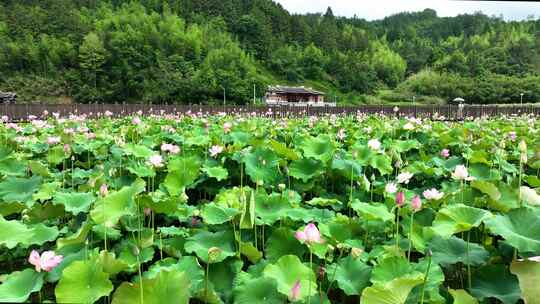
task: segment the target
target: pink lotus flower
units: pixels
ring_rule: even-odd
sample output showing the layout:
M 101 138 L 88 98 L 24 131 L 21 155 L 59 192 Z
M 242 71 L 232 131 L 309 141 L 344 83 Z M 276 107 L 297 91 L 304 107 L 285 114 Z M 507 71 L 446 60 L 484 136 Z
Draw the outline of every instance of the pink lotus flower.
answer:
M 108 111 L 104 111 L 106 112 L 104 113 L 106 117 L 110 117 L 114 114 L 113 113 L 107 110 Z
M 69 154 L 71 152 L 71 148 L 69 144 L 64 144 L 64 145 L 63 149 L 66 154 Z
M 448 158 L 450 155 L 450 151 L 447 149 L 442 149 L 440 153 L 441 157 L 446 158 Z
M 218 155 L 223 152 L 223 147 L 218 145 L 213 145 L 209 150 L 211 157 L 216 157 Z
M 405 193 L 400 191 L 396 195 L 395 202 L 396 200 L 396 205 L 400 208 L 404 205 L 405 201 Z
M 64 256 L 56 255 L 54 251 L 45 251 L 40 255 L 36 250 L 32 250 L 28 260 L 30 264 L 34 265 L 37 272 L 41 272 L 41 270 L 48 272 L 52 271 L 56 266 L 62 262 Z
M 379 151 L 381 147 L 381 142 L 377 139 L 372 139 L 368 141 L 368 146 L 371 150 L 375 151 Z
M 511 141 L 515 141 L 517 137 L 516 132 L 514 131 L 512 131 L 508 133 L 508 136 Z
M 140 118 L 136 116 L 136 118 L 135 116 L 132 120 L 132 124 L 137 125 L 139 125 L 141 123 L 141 119 Z
M 225 122 L 223 126 L 224 133 L 229 133 L 231 131 L 232 125 L 230 122 Z
M 148 161 L 151 166 L 158 168 L 163 167 L 163 159 L 161 155 L 157 154 L 155 154 L 150 157 Z
M 60 137 L 59 137 L 51 136 L 53 137 L 48 137 L 47 140 L 47 144 L 52 145 L 54 145 L 60 143 L 61 140 Z
M 166 152 L 168 152 L 172 154 L 177 154 L 180 152 L 180 148 L 178 146 L 171 144 L 170 144 L 165 143 L 161 145 L 161 151 Z
M 417 194 L 412 200 L 411 202 L 411 206 L 414 212 L 416 212 L 420 211 L 422 207 L 422 203 L 420 198 Z
M 469 181 L 475 179 L 472 177 L 470 177 L 468 171 L 466 167 L 462 165 L 458 165 L 455 169 L 451 176 L 452 176 L 453 179 L 458 180 L 458 181 L 465 180 Z
M 99 192 L 101 196 L 107 196 L 109 192 L 108 193 L 108 188 L 107 184 L 103 183 L 100 187 Z
M 289 300 L 292 302 L 298 301 L 300 299 L 301 285 L 300 280 L 297 280 L 293 287 L 291 289 L 289 297 Z
M 309 223 L 304 229 L 303 231 L 300 230 L 295 233 L 295 238 L 301 242 L 304 242 L 308 244 L 319 243 L 324 243 L 324 241 L 321 237 L 320 233 L 318 229 L 313 223 Z

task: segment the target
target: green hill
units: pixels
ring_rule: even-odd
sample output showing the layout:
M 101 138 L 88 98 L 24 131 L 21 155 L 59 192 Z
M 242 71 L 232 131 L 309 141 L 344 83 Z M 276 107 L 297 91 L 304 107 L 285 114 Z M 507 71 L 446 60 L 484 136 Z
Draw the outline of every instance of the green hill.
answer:
M 252 102 L 254 85 L 260 98 L 269 84 L 307 85 L 328 92 L 327 98 L 343 103 L 409 102 L 442 103 L 459 96 L 473 103 L 517 103 L 522 92 L 526 102 L 540 102 L 540 20 L 510 22 L 480 14 L 440 18 L 433 9 L 415 13 L 402 13 L 376 21 L 334 16 L 330 8 L 323 14 L 293 15 L 271 0 L 141 0 L 137 1 L 103 0 L 9 0 L 0 2 L 0 91 L 16 91 L 23 101 L 132 102 L 216 103 L 221 101 L 224 89 L 229 100 L 238 104 Z

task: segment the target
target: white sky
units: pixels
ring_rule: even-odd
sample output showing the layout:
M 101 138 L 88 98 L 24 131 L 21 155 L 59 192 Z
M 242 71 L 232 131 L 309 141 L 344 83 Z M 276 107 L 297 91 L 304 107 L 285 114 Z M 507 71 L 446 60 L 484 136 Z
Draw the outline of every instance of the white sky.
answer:
M 319 12 L 324 13 L 327 7 L 331 6 L 335 15 L 352 17 L 356 14 L 360 18 L 364 18 L 368 20 L 382 19 L 387 16 L 401 12 L 421 11 L 427 8 L 431 8 L 437 11 L 438 16 L 454 16 L 466 13 L 473 13 L 477 11 L 481 11 L 485 14 L 498 16 L 503 15 L 506 20 L 522 20 L 532 15 L 536 18 L 540 18 L 540 2 L 496 1 L 464 1 L 442 0 L 273 0 L 279 3 L 291 13 L 315 13 Z

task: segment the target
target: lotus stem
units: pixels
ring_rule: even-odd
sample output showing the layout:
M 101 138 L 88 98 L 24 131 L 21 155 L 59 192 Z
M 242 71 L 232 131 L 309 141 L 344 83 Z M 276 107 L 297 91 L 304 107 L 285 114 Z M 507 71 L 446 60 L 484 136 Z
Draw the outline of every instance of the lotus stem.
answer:
M 308 299 L 307 303 L 311 303 L 310 299 L 311 297 L 312 278 L 312 276 L 311 275 L 310 275 L 308 291 Z M 313 253 L 310 245 L 309 249 L 310 253 L 310 271 L 313 271 L 312 262 L 313 257 Z
M 411 219 L 409 231 L 409 245 L 408 247 L 407 258 L 410 263 L 410 258 L 412 246 L 412 238 L 413 230 L 414 216 L 414 212 L 412 212 L 411 217 Z
M 422 285 L 421 294 L 421 299 L 420 304 L 422 304 L 424 303 L 425 289 L 426 284 L 428 279 L 430 267 L 431 267 L 432 258 L 431 254 L 428 254 L 428 265 L 424 276 L 424 280 Z
M 137 252 L 137 256 L 138 270 L 139 283 L 140 291 L 140 304 L 144 304 L 144 299 L 143 282 L 142 277 L 141 264 L 139 256 L 140 252 Z
M 471 290 L 472 284 L 471 275 L 470 258 L 469 254 L 470 246 L 470 231 L 468 231 L 467 234 L 467 245 L 466 252 L 467 266 L 468 284 L 469 291 Z
M 332 276 L 332 278 L 327 289 L 326 294 L 328 296 L 330 290 L 333 283 L 334 282 L 337 271 L 337 264 L 341 257 L 342 257 L 343 252 L 341 249 L 340 252 L 338 259 L 336 261 L 336 267 L 334 269 Z
M 399 252 L 399 207 L 396 207 L 396 251 Z
M 208 261 L 206 266 L 206 270 L 205 285 L 205 300 L 207 304 L 208 302 L 208 289 L 209 273 L 209 268 L 210 262 Z

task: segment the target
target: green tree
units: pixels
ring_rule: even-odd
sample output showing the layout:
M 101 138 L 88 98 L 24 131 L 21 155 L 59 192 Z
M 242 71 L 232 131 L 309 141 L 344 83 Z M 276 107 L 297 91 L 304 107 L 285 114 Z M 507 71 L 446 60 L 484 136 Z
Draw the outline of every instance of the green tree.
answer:
M 83 79 L 87 81 L 90 85 L 85 84 L 83 90 L 88 101 L 98 101 L 101 99 L 98 86 L 98 80 L 99 74 L 103 72 L 103 67 L 107 58 L 107 52 L 102 41 L 96 33 L 92 32 L 84 36 L 84 40 L 79 49 L 79 63 Z

